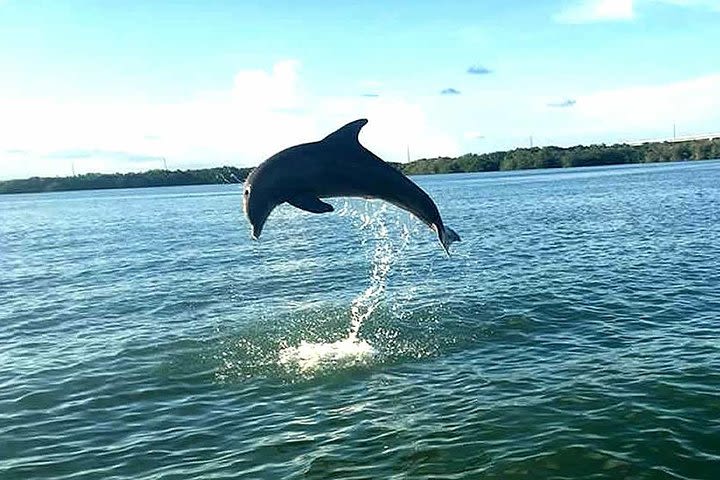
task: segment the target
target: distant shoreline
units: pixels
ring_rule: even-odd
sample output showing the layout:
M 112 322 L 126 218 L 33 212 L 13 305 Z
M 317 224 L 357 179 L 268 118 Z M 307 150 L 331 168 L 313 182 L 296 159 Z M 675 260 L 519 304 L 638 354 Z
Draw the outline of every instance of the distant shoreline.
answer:
M 484 154 L 466 154 L 459 157 L 442 157 L 416 160 L 405 164 L 391 163 L 407 175 L 501 171 L 532 169 L 652 163 L 679 161 L 720 159 L 720 138 L 675 142 L 650 142 L 639 145 L 626 144 L 577 146 L 566 148 L 550 146 L 546 147 L 524 148 Z M 242 183 L 253 168 L 225 167 L 190 170 L 152 170 L 140 173 L 112 174 L 91 173 L 67 177 L 35 177 L 23 179 L 0 181 L 0 194 L 41 193 L 45 192 L 194 185 Z

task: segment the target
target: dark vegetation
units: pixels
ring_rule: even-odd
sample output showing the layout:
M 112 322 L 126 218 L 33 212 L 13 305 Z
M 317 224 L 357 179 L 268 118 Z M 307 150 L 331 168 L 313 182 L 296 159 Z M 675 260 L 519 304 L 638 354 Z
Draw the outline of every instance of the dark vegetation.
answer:
M 720 137 L 710 140 L 696 140 L 684 142 L 656 142 L 633 146 L 625 144 L 580 146 L 564 148 L 554 146 L 516 149 L 509 151 L 484 154 L 466 154 L 456 158 L 443 158 L 421 159 L 402 165 L 402 171 L 407 174 L 421 174 L 492 171 L 525 169 L 577 167 L 695 160 L 720 159 Z
M 238 183 L 243 181 L 253 168 L 219 167 L 206 169 L 188 170 L 152 170 L 140 173 L 112 174 L 105 174 L 91 173 L 67 177 L 57 177 L 49 178 L 33 177 L 28 179 L 4 181 L 0 182 L 0 193 L 30 193 L 57 191 L 103 189 L 151 187 L 229 183 Z
M 552 147 L 521 148 L 509 151 L 484 154 L 466 154 L 456 158 L 445 157 L 415 160 L 406 164 L 392 163 L 407 175 L 423 174 L 489 171 L 610 165 L 715 159 L 720 159 L 720 137 L 709 140 L 697 140 L 682 142 L 656 142 L 633 146 L 627 144 L 578 146 L 568 148 Z M 99 174 L 93 173 L 68 177 L 42 178 L 38 177 L 0 182 L 0 193 L 29 193 L 54 191 L 192 185 L 242 182 L 250 172 L 251 168 L 220 167 L 207 169 L 189 170 L 151 170 L 143 173 L 111 174 Z

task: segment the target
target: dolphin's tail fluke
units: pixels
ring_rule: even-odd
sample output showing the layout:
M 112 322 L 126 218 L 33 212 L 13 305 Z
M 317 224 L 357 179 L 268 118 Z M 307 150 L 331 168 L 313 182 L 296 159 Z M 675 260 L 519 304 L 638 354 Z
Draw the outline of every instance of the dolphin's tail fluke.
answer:
M 438 233 L 438 237 L 447 255 L 450 255 L 450 247 L 453 242 L 457 242 L 462 241 L 460 237 L 455 231 L 448 227 L 444 226 L 436 227 Z

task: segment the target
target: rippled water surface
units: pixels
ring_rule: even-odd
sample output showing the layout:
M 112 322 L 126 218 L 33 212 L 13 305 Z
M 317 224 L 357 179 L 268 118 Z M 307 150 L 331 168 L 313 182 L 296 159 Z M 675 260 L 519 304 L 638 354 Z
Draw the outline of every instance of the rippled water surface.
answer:
M 337 212 L 319 216 L 282 206 L 271 215 L 260 242 L 252 242 L 241 209 L 241 190 L 234 185 L 0 196 L 0 475 L 1 479 L 354 478 L 538 479 L 549 478 L 712 479 L 720 473 L 720 161 L 568 170 L 416 177 L 435 199 L 447 223 L 463 237 L 448 260 L 430 230 L 407 214 L 380 202 L 334 200 Z

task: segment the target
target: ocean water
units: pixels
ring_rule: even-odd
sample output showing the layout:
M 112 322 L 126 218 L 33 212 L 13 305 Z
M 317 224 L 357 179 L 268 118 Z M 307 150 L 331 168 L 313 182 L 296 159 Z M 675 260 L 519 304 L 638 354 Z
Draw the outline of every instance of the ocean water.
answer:
M 336 213 L 315 216 L 286 206 L 273 212 L 259 242 L 250 240 L 238 185 L 77 192 L 0 196 L 0 479 L 179 479 L 184 478 L 351 479 L 715 479 L 720 473 L 720 161 L 562 170 L 417 177 L 416 181 L 434 197 L 445 219 L 463 238 L 448 259 L 430 230 L 407 214 L 381 202 L 335 199 Z

